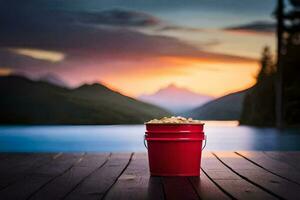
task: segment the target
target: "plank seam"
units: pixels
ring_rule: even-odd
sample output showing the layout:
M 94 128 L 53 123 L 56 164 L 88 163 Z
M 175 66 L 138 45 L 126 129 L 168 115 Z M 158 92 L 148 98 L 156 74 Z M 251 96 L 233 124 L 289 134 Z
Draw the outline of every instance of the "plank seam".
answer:
M 110 160 L 112 153 L 110 153 L 106 158 L 104 162 L 98 167 L 90 173 L 85 177 L 80 180 L 70 191 L 65 194 L 62 198 L 63 199 L 67 198 L 68 194 L 69 195 L 79 186 L 88 178 L 93 174 L 100 169 Z
M 284 200 L 286 199 L 276 194 L 264 187 L 252 181 L 246 177 L 237 172 L 232 168 L 229 166 L 219 158 L 216 154 L 212 152 L 213 155 L 225 166 L 234 173 L 239 176 L 243 179 L 247 181 L 257 187 L 271 195 L 279 199 Z
M 131 153 L 129 160 L 126 165 L 114 181 L 105 191 L 103 194 L 102 198 L 101 199 L 101 200 L 105 199 L 112 187 L 116 184 L 120 177 L 128 167 L 132 160 L 134 153 L 135 152 Z
M 61 173 L 55 176 L 41 186 L 26 198 L 26 200 L 29 200 L 30 199 L 37 193 L 47 185 L 52 182 L 57 178 L 63 175 L 73 168 L 74 166 L 80 162 L 81 162 L 82 158 L 87 154 L 85 152 L 79 159 L 74 162 L 71 166 Z
M 53 156 L 53 160 L 57 159 L 59 157 L 64 153 L 60 152 L 59 153 Z
M 241 154 L 237 152 L 233 152 L 236 154 L 250 162 L 255 165 L 272 174 L 286 180 L 295 184 L 300 185 L 299 183 L 286 177 L 280 175 L 267 169 L 259 164 L 248 158 Z
M 211 182 L 215 184 L 217 188 L 218 188 L 226 195 L 233 200 L 237 200 L 237 199 L 221 187 L 217 182 L 213 180 L 203 168 L 200 169 L 203 171 L 203 172 L 208 178 Z

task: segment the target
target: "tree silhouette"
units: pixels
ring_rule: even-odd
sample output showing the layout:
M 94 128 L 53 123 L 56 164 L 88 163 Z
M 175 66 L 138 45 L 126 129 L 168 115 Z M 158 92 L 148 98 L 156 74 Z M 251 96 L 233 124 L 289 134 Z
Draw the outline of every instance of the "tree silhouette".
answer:
M 278 4 L 275 15 L 277 19 L 277 62 L 275 66 L 269 47 L 265 47 L 262 53 L 261 62 L 261 69 L 257 77 L 257 83 L 249 90 L 245 96 L 243 109 L 240 121 L 243 124 L 266 126 L 271 126 L 275 125 L 279 128 L 288 127 L 300 127 L 300 77 L 299 79 L 300 70 L 300 1 L 296 0 L 292 2 L 292 9 L 286 10 L 284 8 L 285 0 L 278 0 Z
M 276 72 L 275 67 L 275 63 L 273 62 L 273 58 L 269 47 L 267 46 L 263 48 L 262 56 L 260 61 L 261 65 L 261 68 L 257 78 L 257 81 L 261 81 L 262 80 L 267 76 L 269 76 Z
M 269 47 L 264 47 L 262 53 L 260 64 L 261 68 L 257 76 L 257 83 L 251 88 L 247 92 L 244 99 L 243 108 L 240 121 L 241 124 L 246 124 L 260 126 L 275 126 L 275 66 L 271 52 Z

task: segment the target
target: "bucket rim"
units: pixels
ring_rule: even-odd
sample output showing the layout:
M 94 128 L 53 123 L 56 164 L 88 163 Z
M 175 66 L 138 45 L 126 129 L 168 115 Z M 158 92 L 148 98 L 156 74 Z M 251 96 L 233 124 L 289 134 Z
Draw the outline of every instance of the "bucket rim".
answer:
M 178 125 L 176 126 L 185 125 L 204 125 L 206 124 L 202 122 L 200 123 L 151 123 L 145 122 L 144 125 Z
M 161 138 L 157 137 L 159 138 L 155 137 L 156 138 L 152 137 L 145 137 L 145 140 L 148 141 L 157 141 L 172 142 L 186 142 L 201 141 L 205 140 L 205 137 L 189 138 L 173 138 L 167 137 Z
M 145 134 L 149 134 L 147 133 L 152 134 L 205 134 L 205 132 L 203 131 L 185 131 L 187 130 L 179 131 L 147 131 L 149 130 L 145 131 Z

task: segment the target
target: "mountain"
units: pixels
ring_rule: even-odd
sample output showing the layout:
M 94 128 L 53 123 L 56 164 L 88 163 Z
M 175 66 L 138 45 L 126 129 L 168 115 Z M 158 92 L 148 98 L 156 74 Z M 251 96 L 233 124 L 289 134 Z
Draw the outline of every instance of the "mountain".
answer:
M 170 115 L 168 112 L 158 107 L 139 101 L 116 92 L 100 84 L 84 85 L 74 89 L 63 88 L 43 81 L 33 81 L 23 77 L 13 76 L 7 76 L 5 77 L 0 77 L 0 91 L 1 95 L 0 102 L 0 123 L 3 124 L 133 124 L 142 123 L 150 119 Z
M 213 99 L 214 98 L 206 95 L 202 95 L 191 91 L 185 88 L 178 87 L 174 84 L 170 84 L 170 85 L 157 91 L 156 93 L 149 95 L 142 95 L 137 98 L 140 100 L 157 105 L 173 112 L 176 113 L 182 112 L 196 107 L 197 106 L 201 105 Z
M 181 115 L 185 116 L 192 117 L 196 119 L 209 120 L 239 120 L 241 115 L 243 104 L 244 99 L 247 92 L 247 90 L 243 90 L 238 92 L 232 93 L 222 97 L 216 99 L 205 104 L 190 111 L 186 112 Z
M 49 74 L 46 74 L 42 76 L 37 80 L 42 81 L 43 81 L 54 85 L 67 88 L 69 87 L 67 83 L 64 81 L 57 75 L 51 73 L 47 73 Z

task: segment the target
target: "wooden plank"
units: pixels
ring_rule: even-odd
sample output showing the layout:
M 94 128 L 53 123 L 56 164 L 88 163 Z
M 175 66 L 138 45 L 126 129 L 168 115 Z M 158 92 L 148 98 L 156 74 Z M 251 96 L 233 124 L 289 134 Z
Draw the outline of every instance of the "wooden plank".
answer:
M 3 154 L 0 164 L 0 183 L 7 183 L 7 179 L 17 181 L 0 190 L 0 199 L 106 199 L 229 199 L 297 199 L 300 191 L 298 166 L 300 152 L 237 152 L 241 155 L 231 152 L 218 152 L 214 155 L 206 152 L 203 156 L 202 165 L 203 169 L 201 177 L 149 177 L 147 154 L 135 154 L 130 160 L 130 154 L 112 154 L 111 158 L 106 162 L 105 158 L 101 160 L 98 154 L 88 154 L 84 157 L 80 154 L 64 154 L 53 159 L 53 154 Z
M 38 168 L 50 162 L 60 154 L 48 154 L 42 153 L 44 154 L 29 154 L 25 153 L 27 154 L 11 154 L 6 156 L 8 156 L 5 162 L 1 163 L 0 172 L 0 190 L 17 181 L 20 179 L 25 177 L 30 171 L 34 171 L 34 169 Z
M 158 200 L 164 198 L 163 188 L 159 177 L 152 177 L 150 178 L 149 174 L 147 154 L 143 153 L 135 153 L 132 158 L 128 166 L 120 177 L 107 194 L 104 195 L 105 199 L 117 199 L 115 200 L 129 199 L 133 200 L 154 199 Z
M 299 151 L 293 152 L 282 152 L 269 151 L 265 152 L 262 152 L 266 155 L 275 160 L 277 160 L 285 163 L 290 165 L 292 167 L 298 170 L 300 170 L 300 153 Z
M 25 163 L 29 161 L 27 160 L 34 160 L 38 155 L 39 154 L 27 153 L 5 153 L 7 154 L 1 155 L 5 156 L 0 162 L 0 173 L 4 171 L 11 170 L 11 169 L 16 167 L 17 166 L 22 166 L 24 162 Z
M 197 193 L 194 189 L 193 186 L 187 177 L 163 177 L 163 183 L 164 191 L 166 199 L 179 200 L 183 199 L 187 200 L 191 200 L 200 199 Z
M 74 164 L 81 161 L 83 154 L 64 154 L 56 159 L 50 162 L 49 164 L 34 170 L 27 176 L 23 179 L 11 185 L 0 191 L 0 199 L 27 199 L 37 191 L 52 181 L 56 178 L 62 175 L 71 169 Z
M 41 199 L 46 200 L 61 199 L 64 197 L 83 180 L 90 174 L 98 168 L 102 166 L 108 159 L 109 154 L 91 154 L 93 153 L 85 155 L 82 159 L 81 162 L 76 163 L 73 167 L 61 176 L 57 178 L 43 188 L 41 189 L 33 195 L 32 195 L 30 199 L 37 199 L 35 200 Z
M 231 197 L 226 195 L 222 190 L 217 187 L 217 185 L 212 182 L 205 173 L 206 172 L 201 171 L 200 179 L 199 177 L 190 177 L 189 179 L 192 184 L 200 197 L 200 199 L 205 200 L 216 200 L 214 199 L 223 200 L 227 200 L 231 199 Z
M 7 161 L 7 160 L 17 157 L 21 158 L 20 157 L 21 154 L 22 156 L 22 157 L 27 155 L 29 153 L 17 153 L 3 152 L 1 153 L 0 154 L 0 168 L 1 166 L 1 165 L 6 163 Z
M 4 158 L 0 161 L 0 173 L 8 171 L 17 169 L 17 170 L 33 165 L 37 163 L 43 162 L 43 160 L 52 160 L 52 157 L 60 153 L 6 153 Z
M 128 163 L 130 158 L 131 153 L 119 153 L 117 154 L 112 154 L 110 158 L 106 164 L 102 167 L 95 171 L 89 176 L 77 187 L 69 194 L 67 195 L 65 199 L 74 200 L 80 200 L 82 199 L 87 200 L 91 200 L 102 199 L 107 190 L 112 186 Z
M 3 160 L 7 158 L 9 153 L 0 153 L 0 165 L 2 161 Z
M 294 183 L 290 182 L 271 173 L 261 168 L 245 159 L 243 159 L 239 156 L 233 152 L 224 153 L 218 152 L 214 154 L 220 161 L 234 172 L 240 176 L 244 179 L 261 188 L 265 191 L 275 196 L 280 199 L 299 199 L 300 186 Z
M 265 153 L 256 151 L 250 151 L 252 152 L 246 151 L 240 151 L 235 153 L 237 154 L 251 162 L 275 175 L 297 184 L 300 185 L 300 171 L 292 167 L 284 162 L 273 159 L 266 155 Z
M 222 189 L 230 198 L 235 199 L 275 199 L 274 196 L 266 192 L 260 188 L 250 183 L 246 180 L 234 173 L 223 164 L 214 156 L 210 153 L 205 152 L 203 153 L 202 168 L 203 170 L 214 183 L 218 185 L 218 187 Z

